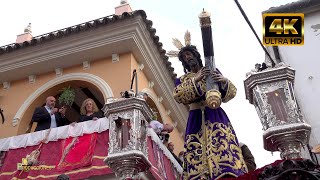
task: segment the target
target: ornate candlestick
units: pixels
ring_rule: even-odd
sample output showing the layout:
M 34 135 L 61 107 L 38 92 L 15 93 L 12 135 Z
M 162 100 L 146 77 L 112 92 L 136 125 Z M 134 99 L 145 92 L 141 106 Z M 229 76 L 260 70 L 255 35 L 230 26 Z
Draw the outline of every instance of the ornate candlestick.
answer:
M 295 70 L 281 63 L 275 68 L 267 69 L 262 71 L 257 68 L 257 70 L 250 73 L 244 82 L 246 94 L 246 97 L 250 103 L 254 105 L 256 109 L 262 124 L 264 132 L 263 136 L 264 142 L 264 148 L 269 151 L 281 151 L 281 159 L 288 159 L 301 158 L 301 146 L 308 144 L 311 128 L 304 120 L 299 109 L 295 96 L 293 86 L 295 74 Z
M 104 160 L 107 165 L 115 172 L 116 176 L 122 179 L 133 179 L 137 176 L 139 172 L 145 171 L 151 167 L 151 163 L 148 161 L 147 144 L 147 126 L 148 122 L 152 117 L 152 112 L 144 100 L 134 97 L 129 98 L 125 98 L 117 100 L 112 100 L 107 102 L 102 110 L 105 112 L 105 116 L 110 120 L 109 135 L 109 142 L 108 157 Z

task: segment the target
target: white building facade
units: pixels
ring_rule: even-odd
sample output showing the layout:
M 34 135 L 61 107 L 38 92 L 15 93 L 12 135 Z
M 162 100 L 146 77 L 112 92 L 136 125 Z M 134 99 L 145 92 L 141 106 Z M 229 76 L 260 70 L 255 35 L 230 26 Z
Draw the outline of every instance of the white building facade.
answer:
M 305 120 L 312 128 L 309 142 L 310 148 L 305 147 L 304 151 L 302 153 L 303 157 L 307 158 L 311 158 L 309 153 L 311 148 L 319 144 L 320 144 L 320 71 L 320 0 L 302 0 L 281 6 L 272 8 L 263 12 L 264 13 L 304 13 L 305 18 L 304 21 L 304 46 L 291 46 L 267 47 L 273 59 L 276 59 L 277 63 L 282 62 L 291 66 L 295 71 L 294 89 L 297 101 Z M 320 163 L 320 155 L 313 155 L 313 159 Z M 267 57 L 266 60 L 268 62 Z

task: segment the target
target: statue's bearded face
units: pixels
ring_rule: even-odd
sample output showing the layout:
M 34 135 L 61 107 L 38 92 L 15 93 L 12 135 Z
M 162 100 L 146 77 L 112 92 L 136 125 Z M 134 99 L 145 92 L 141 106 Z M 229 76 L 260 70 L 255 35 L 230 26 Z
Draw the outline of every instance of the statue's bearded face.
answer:
M 191 69 L 196 68 L 199 66 L 199 62 L 198 61 L 192 52 L 188 51 L 184 51 L 182 54 L 182 57 L 186 64 L 187 63 L 188 65 Z

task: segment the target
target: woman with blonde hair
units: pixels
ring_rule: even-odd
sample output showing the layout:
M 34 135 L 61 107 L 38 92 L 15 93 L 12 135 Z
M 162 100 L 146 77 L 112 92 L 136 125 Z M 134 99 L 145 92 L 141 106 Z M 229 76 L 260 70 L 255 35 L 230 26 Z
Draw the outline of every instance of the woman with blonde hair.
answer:
M 96 120 L 103 117 L 103 115 L 101 111 L 98 108 L 95 102 L 90 98 L 86 98 L 88 99 L 84 100 L 80 109 L 80 117 L 79 122 L 82 122 L 90 120 Z

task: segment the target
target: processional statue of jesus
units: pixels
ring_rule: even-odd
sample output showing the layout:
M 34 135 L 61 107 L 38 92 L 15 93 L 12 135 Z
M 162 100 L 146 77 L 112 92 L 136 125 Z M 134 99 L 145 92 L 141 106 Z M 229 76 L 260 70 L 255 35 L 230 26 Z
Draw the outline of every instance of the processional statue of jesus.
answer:
M 205 63 L 205 66 L 203 66 L 200 54 L 195 46 L 191 44 L 191 34 L 187 31 L 185 35 L 185 46 L 177 39 L 173 38 L 173 43 L 180 51 L 169 51 L 168 56 L 177 56 L 182 63 L 185 74 L 179 78 L 176 79 L 175 86 L 173 93 L 174 98 L 178 103 L 182 103 L 190 106 L 190 110 L 185 134 L 185 138 L 184 149 L 185 147 L 183 168 L 184 170 L 183 179 L 194 180 L 199 179 L 212 180 L 229 177 L 237 177 L 247 172 L 247 168 L 244 161 L 235 132 L 229 120 L 227 115 L 220 106 L 221 102 L 226 103 L 235 97 L 236 93 L 236 88 L 229 79 L 225 78 L 215 66 L 212 41 L 212 36 L 210 16 L 208 12 L 204 11 L 199 15 L 202 34 Z

